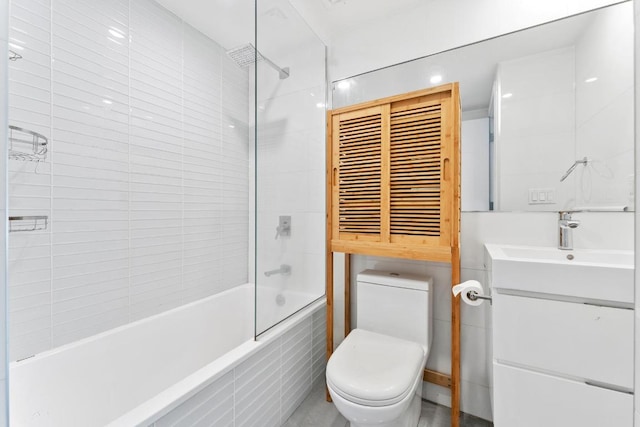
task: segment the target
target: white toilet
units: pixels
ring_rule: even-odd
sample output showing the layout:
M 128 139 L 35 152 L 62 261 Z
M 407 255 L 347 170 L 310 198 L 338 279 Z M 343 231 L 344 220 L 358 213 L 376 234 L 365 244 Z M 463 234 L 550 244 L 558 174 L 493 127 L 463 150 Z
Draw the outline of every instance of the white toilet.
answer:
M 380 427 L 417 427 L 420 416 L 423 372 L 429 352 L 432 336 L 432 298 L 431 294 L 432 279 L 414 275 L 368 270 L 358 274 L 356 288 L 356 314 L 357 326 L 338 347 L 328 361 L 326 372 L 327 386 L 336 408 L 349 421 L 351 427 L 375 426 Z

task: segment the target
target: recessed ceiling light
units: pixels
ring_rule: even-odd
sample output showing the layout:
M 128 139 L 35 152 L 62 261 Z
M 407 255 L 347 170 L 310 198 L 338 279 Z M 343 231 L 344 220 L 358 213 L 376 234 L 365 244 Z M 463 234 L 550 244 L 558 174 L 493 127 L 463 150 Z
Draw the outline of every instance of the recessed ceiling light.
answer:
M 437 75 L 433 75 L 430 77 L 430 81 L 432 84 L 436 84 L 441 82 L 443 78 L 442 79 L 442 75 L 436 74 Z
M 113 102 L 111 100 L 107 99 L 103 99 L 102 102 L 109 105 L 113 104 Z
M 324 108 L 325 106 L 325 104 L 321 102 L 320 102 L 316 104 L 316 107 L 319 108 Z
M 231 124 L 229 124 L 228 127 L 233 129 L 234 127 L 235 129 L 235 125 Z
M 342 80 L 344 81 L 340 81 L 337 85 L 338 89 L 345 90 L 350 88 L 350 82 L 346 80 Z
M 585 83 L 591 83 L 596 81 L 599 79 L 596 77 L 593 77 L 585 79 Z
M 506 93 L 502 95 L 502 98 L 510 98 L 514 95 L 511 93 Z

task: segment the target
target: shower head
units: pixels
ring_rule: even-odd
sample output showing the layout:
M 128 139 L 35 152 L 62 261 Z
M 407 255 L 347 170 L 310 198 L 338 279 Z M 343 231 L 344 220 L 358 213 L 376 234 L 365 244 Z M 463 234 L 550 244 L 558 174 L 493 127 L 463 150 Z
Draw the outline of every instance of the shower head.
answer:
M 281 80 L 289 77 L 289 67 L 281 68 L 264 56 L 251 44 L 247 42 L 247 44 L 236 47 L 229 50 L 226 53 L 239 67 L 244 69 L 253 64 L 264 60 L 268 64 L 278 72 Z
M 256 50 L 252 44 L 246 44 L 231 49 L 226 52 L 229 57 L 241 68 L 245 68 L 253 64 L 262 60 L 263 56 Z

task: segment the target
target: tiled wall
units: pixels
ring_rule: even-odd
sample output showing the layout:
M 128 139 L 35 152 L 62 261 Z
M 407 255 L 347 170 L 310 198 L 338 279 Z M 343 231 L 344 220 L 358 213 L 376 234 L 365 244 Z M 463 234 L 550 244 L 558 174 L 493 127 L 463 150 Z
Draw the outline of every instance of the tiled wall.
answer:
M 248 235 L 248 146 L 249 76 L 227 57 L 223 48 L 150 0 L 87 1 L 73 0 L 12 0 L 10 18 L 10 40 L 25 58 L 10 65 L 9 123 L 42 133 L 51 141 L 46 162 L 33 163 L 10 160 L 9 187 L 11 215 L 47 215 L 51 219 L 47 231 L 11 233 L 9 254 L 10 338 L 11 360 L 19 359 L 202 298 L 247 281 Z
M 258 426 L 262 427 L 279 426 L 285 422 L 310 391 L 313 384 L 324 380 L 326 323 L 324 306 L 263 347 L 254 355 L 154 423 L 154 427 L 183 426 L 234 426 L 239 427 Z
M 463 212 L 461 220 L 461 281 L 476 279 L 487 287 L 483 244 L 490 243 L 553 246 L 557 245 L 557 213 L 549 212 Z M 485 303 L 477 307 L 461 304 L 461 411 L 486 419 L 492 419 L 490 399 L 490 384 L 488 364 L 487 334 L 491 333 L 490 316 L 491 305 Z M 450 373 L 451 331 L 451 269 L 445 264 L 363 256 L 352 256 L 351 272 L 352 293 L 357 273 L 368 268 L 430 275 L 434 280 L 434 337 L 427 364 L 427 368 L 446 373 Z M 634 213 L 630 212 L 618 213 L 606 212 L 602 213 L 579 213 L 574 216 L 581 221 L 580 228 L 574 231 L 574 244 L 576 248 L 602 248 L 632 250 Z M 344 329 L 342 321 L 342 284 L 338 279 L 334 293 L 335 297 L 334 336 L 336 343 L 341 341 Z M 450 390 L 424 382 L 424 398 L 445 405 L 450 405 Z M 336 257 L 336 277 L 341 278 L 342 255 Z

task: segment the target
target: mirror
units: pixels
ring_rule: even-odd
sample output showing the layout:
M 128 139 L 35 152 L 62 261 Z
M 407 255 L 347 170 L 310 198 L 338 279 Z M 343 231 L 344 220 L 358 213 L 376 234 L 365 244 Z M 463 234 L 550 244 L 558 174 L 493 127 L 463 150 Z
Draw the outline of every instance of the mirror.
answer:
M 611 211 L 632 210 L 634 203 L 634 118 L 633 10 L 631 0 L 586 13 L 334 82 L 332 90 L 333 109 L 453 81 L 460 82 L 462 113 L 462 211 L 556 211 L 569 209 Z

